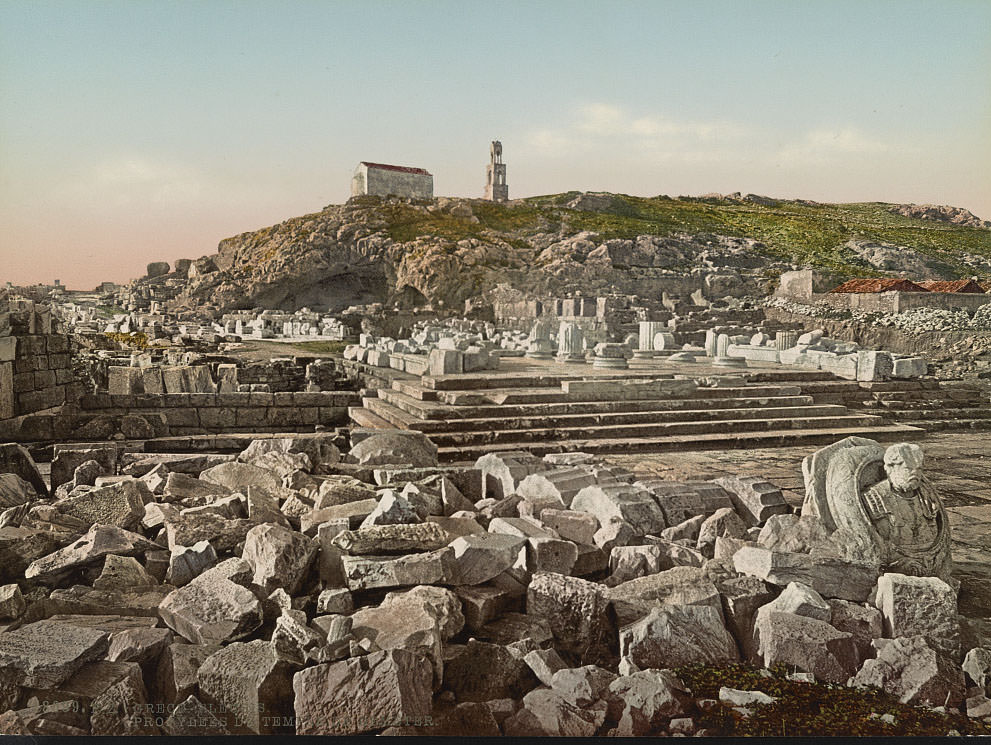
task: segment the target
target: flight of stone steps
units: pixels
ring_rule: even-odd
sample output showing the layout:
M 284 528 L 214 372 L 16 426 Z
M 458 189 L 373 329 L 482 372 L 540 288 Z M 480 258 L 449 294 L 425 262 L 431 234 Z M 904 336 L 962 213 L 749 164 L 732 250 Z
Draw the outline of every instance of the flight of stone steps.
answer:
M 869 396 L 864 405 L 888 421 L 894 421 L 922 428 L 928 431 L 946 431 L 976 429 L 991 429 L 991 397 L 986 387 L 976 383 L 959 381 L 892 381 L 881 383 L 866 383 L 861 385 Z
M 488 452 L 525 449 L 537 455 L 571 451 L 618 453 L 799 445 L 828 443 L 853 434 L 881 439 L 910 439 L 925 433 L 920 429 L 886 421 L 874 413 L 852 411 L 840 401 L 862 398 L 858 383 L 836 379 L 828 373 L 801 371 L 740 377 L 740 383 L 717 387 L 700 387 L 687 395 L 634 399 L 599 396 L 592 390 L 565 392 L 564 378 L 551 376 L 429 377 L 392 380 L 392 386 L 363 399 L 363 406 L 348 409 L 355 426 L 412 429 L 424 432 L 438 445 L 441 461 L 471 461 Z

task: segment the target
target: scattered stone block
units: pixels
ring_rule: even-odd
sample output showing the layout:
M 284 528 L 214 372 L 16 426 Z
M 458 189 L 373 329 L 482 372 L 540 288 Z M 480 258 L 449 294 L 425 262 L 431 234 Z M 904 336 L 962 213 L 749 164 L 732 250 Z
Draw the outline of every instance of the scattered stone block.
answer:
M 232 566 L 237 580 L 244 582 L 250 579 L 252 568 L 243 560 L 232 560 L 238 563 L 231 566 L 224 562 L 198 576 L 184 587 L 176 589 L 163 599 L 159 608 L 159 615 L 168 626 L 194 644 L 217 644 L 244 638 L 262 624 L 262 609 L 259 601 L 252 592 L 231 579 Z
M 614 520 L 620 520 L 629 524 L 636 535 L 659 534 L 666 526 L 663 512 L 648 491 L 626 484 L 617 483 L 585 487 L 575 497 L 571 504 L 573 510 L 586 512 L 595 516 L 602 527 Z
M 401 649 L 376 652 L 354 659 L 306 668 L 294 675 L 292 684 L 295 698 L 296 735 L 352 735 L 381 729 L 431 715 L 431 666 L 425 659 Z
M 23 626 L 15 630 L 0 633 L 0 679 L 24 687 L 47 689 L 53 688 L 69 678 L 86 663 L 100 658 L 107 650 L 109 643 L 108 633 L 99 630 L 84 628 L 51 620 L 43 620 Z
M 898 699 L 901 703 L 911 705 L 944 706 L 957 707 L 965 700 L 965 681 L 963 672 L 954 662 L 946 658 L 930 646 L 922 636 L 874 640 L 877 658 L 866 660 L 860 670 L 846 684 L 852 687 L 873 686 L 882 689 Z
M 885 573 L 878 580 L 875 604 L 882 613 L 884 636 L 888 638 L 906 637 L 921 635 L 932 648 L 952 659 L 958 659 L 960 652 L 960 629 L 958 620 L 956 594 L 947 583 L 936 577 L 918 577 L 895 573 Z
M 170 559 L 165 581 L 176 587 L 182 587 L 217 563 L 217 555 L 212 545 L 206 541 L 201 541 L 190 547 L 174 546 L 170 555 Z
M 199 480 L 224 487 L 229 490 L 243 492 L 248 486 L 257 486 L 277 492 L 281 487 L 281 479 L 273 472 L 253 465 L 231 461 L 208 468 L 200 473 Z
M 501 533 L 487 533 L 458 537 L 450 543 L 452 560 L 450 566 L 449 582 L 453 585 L 478 585 L 493 579 L 504 572 L 524 562 L 527 543 L 526 539 L 520 536 Z
M 24 612 L 26 608 L 26 602 L 17 584 L 10 584 L 0 587 L 0 620 L 15 619 L 19 618 Z
M 836 683 L 845 682 L 857 669 L 859 658 L 855 641 L 851 634 L 839 631 L 824 621 L 785 612 L 772 611 L 763 614 L 759 613 L 755 627 L 755 634 L 759 640 L 759 651 L 765 667 L 781 664 L 810 673 L 820 680 Z
M 715 480 L 716 483 L 728 492 L 736 510 L 750 525 L 762 525 L 771 515 L 789 513 L 791 509 L 779 488 L 759 477 L 753 476 L 727 476 Z
M 59 550 L 33 561 L 24 572 L 25 578 L 51 581 L 62 572 L 95 563 L 109 555 L 128 556 L 138 555 L 150 550 L 156 550 L 158 546 L 139 535 L 114 526 L 95 524 L 83 537 Z
M 775 585 L 786 586 L 789 582 L 796 581 L 810 586 L 826 598 L 837 598 L 859 602 L 865 602 L 874 590 L 878 575 L 877 567 L 865 564 L 859 564 L 830 557 L 815 557 L 805 554 L 772 551 L 758 547 L 745 547 L 734 553 L 732 561 L 737 572 L 758 577 Z
M 688 712 L 691 698 L 683 683 L 669 670 L 649 669 L 618 677 L 609 685 L 609 719 L 619 723 L 615 731 L 618 736 L 642 736 L 658 732 L 669 720 L 680 717 Z
M 453 552 L 450 546 L 440 550 L 395 558 L 387 557 L 366 557 L 342 556 L 341 560 L 347 585 L 352 592 L 369 589 L 411 586 L 426 584 L 445 584 L 449 582 L 448 568 L 452 566 Z
M 291 595 L 296 594 L 303 584 L 307 571 L 315 556 L 318 546 L 314 541 L 300 533 L 273 524 L 262 524 L 253 528 L 247 533 L 242 557 L 251 567 L 254 573 L 253 583 L 269 593 L 281 586 Z
M 134 558 L 111 554 L 106 557 L 101 575 L 92 582 L 94 589 L 112 591 L 128 591 L 157 586 L 159 582 Z
M 600 585 L 582 579 L 549 572 L 538 572 L 533 577 L 527 590 L 527 613 L 546 620 L 553 632 L 557 648 L 572 654 L 584 664 L 595 664 L 608 662 L 615 658 L 614 642 L 616 630 L 615 624 L 609 612 L 609 602 Z
M 529 667 L 522 659 L 523 655 L 518 656 L 501 644 L 471 640 L 453 657 L 444 661 L 444 688 L 453 692 L 458 701 L 482 702 L 502 698 L 520 699 L 540 683 Z
M 227 727 L 226 718 L 222 719 L 215 716 L 208 706 L 204 704 L 194 695 L 190 696 L 177 704 L 163 724 L 162 729 L 166 735 L 175 736 L 225 736 L 233 734 Z
M 873 640 L 882 636 L 883 630 L 881 612 L 871 606 L 838 599 L 831 599 L 827 601 L 831 610 L 829 622 L 837 630 L 851 634 L 857 647 L 859 659 L 864 660 L 872 656 L 874 652 L 872 645 Z
M 645 617 L 620 630 L 620 655 L 639 668 L 670 668 L 699 663 L 718 664 L 740 660 L 735 640 L 725 627 L 720 613 L 708 606 L 686 605 L 663 605 L 655 608 Z
M 292 699 L 287 695 L 291 684 L 291 665 L 280 657 L 273 643 L 260 640 L 249 642 L 236 642 L 222 648 L 205 660 L 197 673 L 200 694 L 205 702 L 226 707 L 229 728 L 233 731 L 267 734 L 286 731 L 280 725 L 283 718 L 291 715 Z
M 619 626 L 625 626 L 646 616 L 653 608 L 662 604 L 709 606 L 721 617 L 722 605 L 718 590 L 702 569 L 691 567 L 676 567 L 669 570 L 628 581 L 604 590 L 606 598 L 613 604 Z

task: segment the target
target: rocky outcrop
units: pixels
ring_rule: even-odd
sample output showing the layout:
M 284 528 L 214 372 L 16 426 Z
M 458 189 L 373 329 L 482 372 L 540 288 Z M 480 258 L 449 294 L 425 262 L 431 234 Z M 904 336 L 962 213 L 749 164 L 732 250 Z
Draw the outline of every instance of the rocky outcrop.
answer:
M 966 209 L 947 205 L 939 205 L 925 204 L 921 205 L 907 204 L 894 206 L 891 210 L 892 213 L 898 214 L 917 219 L 928 220 L 972 227 L 991 228 L 991 221 L 982 220 Z

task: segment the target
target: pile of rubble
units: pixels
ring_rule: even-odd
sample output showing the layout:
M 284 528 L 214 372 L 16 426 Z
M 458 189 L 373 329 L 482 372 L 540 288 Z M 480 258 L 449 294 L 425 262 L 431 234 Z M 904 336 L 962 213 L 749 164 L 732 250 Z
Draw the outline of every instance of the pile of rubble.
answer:
M 776 487 L 756 477 L 727 477 L 707 482 L 635 481 L 633 474 L 579 453 L 535 457 L 523 452 L 484 455 L 473 467 L 437 467 L 436 448 L 421 433 L 354 429 L 349 453 L 341 455 L 342 438 L 329 434 L 256 440 L 238 456 L 125 454 L 113 447 L 60 449 L 51 469 L 52 496 L 26 451 L 14 445 L 0 446 L 0 645 L 0 731 L 11 734 L 226 734 L 233 733 L 491 735 L 697 734 L 699 713 L 719 704 L 745 714 L 761 695 L 725 689 L 720 702 L 696 699 L 673 670 L 682 665 L 746 660 L 800 670 L 797 679 L 882 688 L 904 702 L 991 716 L 991 639 L 963 642 L 954 589 L 941 579 L 884 572 L 865 562 L 856 536 L 830 531 L 813 515 L 796 516 Z
M 780 297 L 768 297 L 764 302 L 764 306 L 780 308 L 790 313 L 816 318 L 864 323 L 879 327 L 890 327 L 912 332 L 946 331 L 957 330 L 991 331 L 991 304 L 981 306 L 972 314 L 965 311 L 935 308 L 917 308 L 897 313 L 887 313 L 835 308 L 822 303 L 802 303 Z

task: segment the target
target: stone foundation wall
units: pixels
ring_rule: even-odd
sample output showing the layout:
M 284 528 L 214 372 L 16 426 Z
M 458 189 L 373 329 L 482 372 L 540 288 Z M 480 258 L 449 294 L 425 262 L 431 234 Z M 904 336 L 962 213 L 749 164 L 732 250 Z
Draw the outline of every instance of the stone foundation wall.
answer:
M 80 397 L 77 406 L 65 407 L 59 414 L 33 415 L 0 423 L 0 441 L 37 442 L 56 440 L 68 442 L 109 440 L 121 435 L 126 439 L 148 439 L 161 437 L 248 432 L 313 432 L 315 426 L 337 427 L 348 425 L 348 407 L 362 405 L 357 392 L 330 392 L 131 395 L 87 394 Z
M 965 310 L 972 313 L 980 307 L 991 302 L 991 295 L 974 293 L 902 292 L 886 292 L 882 293 L 824 293 L 811 295 L 810 302 L 822 302 L 834 308 L 889 313 L 897 313 L 916 308 L 933 308 L 953 310 Z
M 60 406 L 74 398 L 80 390 L 72 368 L 70 336 L 53 332 L 52 318 L 49 309 L 40 308 L 30 301 L 12 301 L 9 306 L 0 307 L 0 421 Z
M 206 394 L 168 394 L 160 396 L 115 396 L 94 393 L 80 398 L 80 417 L 143 415 L 156 430 L 156 436 L 174 436 L 231 432 L 260 432 L 311 431 L 315 425 L 338 426 L 348 423 L 347 407 L 362 403 L 356 393 L 335 391 L 311 393 L 294 392 Z M 164 421 L 165 431 L 160 428 L 153 419 Z

